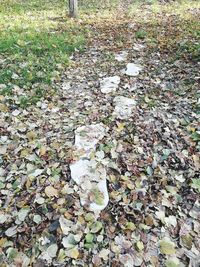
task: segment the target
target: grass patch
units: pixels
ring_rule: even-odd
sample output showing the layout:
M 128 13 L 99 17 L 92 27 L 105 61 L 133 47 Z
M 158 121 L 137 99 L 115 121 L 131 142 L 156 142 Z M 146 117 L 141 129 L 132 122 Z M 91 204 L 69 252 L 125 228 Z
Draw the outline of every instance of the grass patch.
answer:
M 147 37 L 148 33 L 146 31 L 142 30 L 138 30 L 135 34 L 135 37 L 138 39 L 145 39 L 143 38 Z
M 6 0 L 1 3 L 1 8 L 0 13 L 4 15 L 4 14 L 8 15 L 6 14 L 23 14 L 27 12 L 44 11 L 48 11 L 52 10 L 58 12 L 64 8 L 65 8 L 66 4 L 66 1 L 64 0 L 31 0 L 33 1 L 25 0 Z
M 0 53 L 7 59 L 4 63 L 7 67 L 0 70 L 0 83 L 4 83 L 4 84 L 15 81 L 14 83 L 22 87 L 25 84 L 29 86 L 34 83 L 39 82 L 50 84 L 55 75 L 60 63 L 65 67 L 69 61 L 69 55 L 77 48 L 81 45 L 83 40 L 81 35 L 77 37 L 71 36 L 68 32 L 58 33 L 50 33 L 45 32 L 37 33 L 38 32 L 21 33 L 12 31 L 12 32 L 0 35 Z
M 49 86 L 52 86 L 52 82 L 59 79 L 59 74 L 69 65 L 69 57 L 75 49 L 82 49 L 84 42 L 84 33 L 80 26 L 65 16 L 65 11 L 66 5 L 65 1 L 59 0 L 54 1 L 36 0 L 31 1 L 9 0 L 1 5 L 0 21 L 0 84 L 4 84 L 3 89 L 0 89 L 0 94 L 7 95 L 15 95 L 16 103 L 22 107 L 35 103 L 49 92 Z M 21 90 L 13 90 L 17 85 Z

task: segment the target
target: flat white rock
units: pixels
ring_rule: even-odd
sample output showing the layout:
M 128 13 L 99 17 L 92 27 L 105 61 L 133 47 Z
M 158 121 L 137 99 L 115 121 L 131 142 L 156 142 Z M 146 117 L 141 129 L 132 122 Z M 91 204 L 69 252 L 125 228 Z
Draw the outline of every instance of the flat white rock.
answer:
M 144 49 L 146 47 L 144 45 L 140 44 L 134 44 L 133 49 L 136 51 L 140 51 Z
M 91 195 L 92 190 L 94 190 L 100 194 L 101 194 L 101 202 L 100 204 L 95 202 L 95 200 L 88 203 L 89 205 L 89 209 L 92 211 L 99 211 L 104 209 L 107 205 L 109 201 L 106 178 L 106 171 L 104 167 L 102 166 L 98 166 L 98 163 L 94 160 L 84 159 L 80 159 L 70 166 L 71 174 L 72 179 L 80 186 L 81 193 L 80 196 L 81 204 L 84 206 L 88 201 L 90 193 Z
M 114 110 L 113 115 L 120 119 L 127 119 L 131 116 L 133 108 L 136 106 L 136 101 L 133 99 L 122 96 L 118 96 L 114 98 L 115 109 Z
M 120 82 L 120 77 L 118 76 L 112 76 L 114 77 L 109 77 L 105 78 L 102 80 L 101 80 L 100 84 L 100 88 L 101 92 L 106 94 L 107 93 L 115 92 L 117 89 Z
M 125 51 L 124 51 L 120 53 L 115 55 L 115 59 L 120 62 L 123 61 L 125 61 L 128 55 L 129 54 Z
M 18 110 L 14 110 L 12 113 L 13 116 L 18 116 L 21 112 Z
M 129 76 L 135 76 L 139 75 L 139 74 L 142 69 L 142 68 L 134 63 L 128 63 L 125 71 L 125 74 Z
M 77 161 L 74 164 L 70 165 L 71 175 L 72 179 L 79 185 L 84 182 L 84 180 L 89 178 L 91 174 L 90 173 L 90 160 L 86 159 L 81 159 Z
M 94 151 L 96 148 L 97 143 L 104 137 L 107 131 L 106 127 L 102 124 L 94 124 L 92 125 L 82 126 L 77 128 L 75 132 L 75 146 L 77 150 L 84 150 L 85 152 L 89 152 L 92 150 Z
M 82 158 L 70 165 L 71 172 L 71 176 L 74 181 L 83 188 L 85 188 L 83 184 L 87 181 L 86 180 L 91 182 L 93 181 L 97 182 L 103 179 L 106 179 L 106 172 L 104 167 L 100 166 L 99 165 L 95 160 L 83 159 Z
M 79 192 L 81 205 L 85 206 L 86 204 L 90 210 L 96 212 L 103 210 L 107 205 L 109 201 L 107 186 L 106 175 L 106 170 L 104 166 L 100 164 L 98 160 L 94 159 L 90 159 L 91 153 L 95 153 L 98 142 L 103 139 L 108 129 L 102 124 L 91 124 L 93 125 L 82 126 L 76 129 L 75 134 L 75 149 L 77 152 L 80 151 L 82 152 L 78 159 L 74 163 L 70 165 L 71 177 L 76 183 L 79 187 Z M 100 154 L 97 152 L 98 156 Z

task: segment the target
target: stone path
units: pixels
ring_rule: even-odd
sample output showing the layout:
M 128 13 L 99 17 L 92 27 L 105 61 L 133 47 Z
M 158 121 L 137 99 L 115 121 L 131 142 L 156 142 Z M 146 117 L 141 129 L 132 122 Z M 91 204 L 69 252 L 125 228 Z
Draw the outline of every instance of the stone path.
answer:
M 174 247 L 176 242 L 170 238 L 170 233 L 174 232 L 178 224 L 178 216 L 169 214 L 177 214 L 177 204 L 173 205 L 169 197 L 174 195 L 167 190 L 176 190 L 174 186 L 167 189 L 163 189 L 159 192 L 159 179 L 165 179 L 157 177 L 167 177 L 164 183 L 180 183 L 180 188 L 185 181 L 183 168 L 186 168 L 189 175 L 193 176 L 196 168 L 186 154 L 184 148 L 190 146 L 188 136 L 180 126 L 180 121 L 184 120 L 185 116 L 189 116 L 191 122 L 195 121 L 196 115 L 192 110 L 193 99 L 187 101 L 181 96 L 170 96 L 163 88 L 167 87 L 167 80 L 169 80 L 170 72 L 157 75 L 154 69 L 158 65 L 163 66 L 157 54 L 152 54 L 152 59 L 145 60 L 145 45 L 141 43 L 134 43 L 131 49 L 123 50 L 116 52 L 112 61 L 108 61 L 109 52 L 102 53 L 102 49 L 97 46 L 91 48 L 83 54 L 74 57 L 73 61 L 75 66 L 63 76 L 64 81 L 61 93 L 65 99 L 65 104 L 68 110 L 74 132 L 71 145 L 73 149 L 73 160 L 70 165 L 71 177 L 75 184 L 74 189 L 80 199 L 80 203 L 83 208 L 81 212 L 92 211 L 101 221 L 104 214 L 116 214 L 117 221 L 121 224 L 120 215 L 126 222 L 128 217 L 133 215 L 135 222 L 139 216 L 144 216 L 145 220 L 144 228 L 150 230 L 151 234 L 148 234 L 148 248 L 143 255 L 143 248 L 135 250 L 131 242 L 121 235 L 114 234 L 115 238 L 113 242 L 112 253 L 117 253 L 116 246 L 120 253 L 119 260 L 123 266 L 142 266 L 142 261 L 152 261 L 159 257 L 158 247 L 163 245 Z M 189 257 L 191 262 L 197 262 L 199 255 L 195 247 L 192 257 L 187 249 L 179 250 L 178 257 L 168 258 L 169 262 L 179 264 L 180 255 L 184 257 Z M 200 208 L 196 198 L 195 206 L 191 208 L 190 214 L 197 224 L 197 215 L 196 210 Z M 164 223 L 164 228 L 158 228 L 155 234 L 152 229 L 155 220 Z M 118 179 L 122 179 L 129 193 L 124 194 L 123 182 L 118 184 Z M 178 79 L 173 81 L 173 88 L 179 87 Z M 155 87 L 160 89 L 159 94 L 153 91 Z M 176 163 L 177 156 L 181 158 L 180 163 Z M 107 147 L 112 144 L 110 148 L 108 154 Z M 131 253 L 123 253 L 129 249 Z M 131 180 L 135 178 L 135 185 Z M 169 159 L 168 163 L 161 164 Z M 182 164 L 179 170 L 178 164 Z M 127 246 L 125 250 L 122 246 Z M 185 213 L 182 209 L 181 214 Z M 177 172 L 174 168 L 178 168 Z M 140 242 L 136 245 L 140 246 Z
M 72 178 L 79 187 L 79 192 L 81 204 L 88 209 L 97 213 L 102 210 L 108 205 L 109 199 L 107 184 L 106 164 L 102 164 L 101 160 L 103 160 L 104 156 L 101 152 L 96 152 L 96 146 L 102 143 L 100 142 L 105 136 L 109 129 L 106 125 L 91 120 L 89 124 L 87 119 L 84 115 L 83 126 L 78 127 L 75 131 L 75 137 L 74 152 L 76 155 L 76 160 L 70 165 L 71 175 Z M 126 91 L 119 90 L 121 78 L 123 75 L 137 77 L 142 70 L 142 68 L 134 63 L 124 63 L 127 59 L 128 53 L 127 51 L 122 51 L 114 56 L 116 61 L 123 62 L 124 68 L 120 71 L 116 71 L 115 76 L 106 76 L 105 74 L 99 73 L 98 82 L 95 91 L 98 90 L 99 97 L 101 97 L 101 103 L 96 103 L 97 100 L 92 87 L 88 87 L 87 80 L 85 84 L 80 82 L 73 86 L 69 83 L 64 82 L 62 88 L 67 95 L 74 95 L 73 103 L 69 103 L 69 105 L 74 105 L 74 102 L 79 103 L 78 98 L 84 105 L 84 109 L 89 110 L 93 109 L 96 113 L 100 112 L 98 121 L 101 121 L 101 115 L 102 109 L 106 104 L 113 105 L 114 109 L 112 113 L 108 108 L 106 116 L 112 116 L 118 119 L 127 121 L 131 117 L 133 109 L 135 108 L 137 103 L 134 98 L 126 97 Z M 88 64 L 88 59 L 95 63 L 99 56 L 98 52 L 87 52 L 94 56 L 86 57 L 86 62 L 82 59 L 78 58 L 86 67 Z M 86 72 L 91 70 L 86 68 L 82 75 L 78 77 L 81 81 L 88 77 Z M 83 116 L 84 113 L 77 111 L 77 115 Z M 106 77 L 101 78 L 102 75 Z M 92 71 L 95 72 L 96 68 Z

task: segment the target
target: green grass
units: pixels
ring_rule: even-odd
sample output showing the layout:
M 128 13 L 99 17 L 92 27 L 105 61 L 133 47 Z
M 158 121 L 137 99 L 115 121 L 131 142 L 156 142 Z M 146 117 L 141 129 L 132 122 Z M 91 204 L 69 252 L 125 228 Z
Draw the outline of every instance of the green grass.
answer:
M 84 31 L 75 23 L 67 18 L 66 14 L 66 3 L 62 0 L 51 1 L 43 0 L 28 0 L 24 1 L 20 0 L 6 0 L 1 4 L 0 19 L 0 59 L 0 84 L 5 84 L 7 87 L 0 90 L 0 94 L 6 95 L 10 95 L 14 94 L 13 89 L 16 85 L 20 87 L 22 94 L 18 94 L 17 104 L 23 107 L 34 104 L 47 93 L 50 91 L 48 86 L 52 86 L 52 82 L 59 79 L 60 74 L 69 64 L 69 57 L 75 49 L 82 49 L 84 42 Z
M 58 33 L 51 33 L 43 32 L 39 33 L 35 32 L 27 33 L 22 33 L 15 31 L 10 31 L 12 32 L 7 32 L 0 35 L 0 53 L 6 58 L 6 62 L 7 68 L 0 70 L 0 83 L 6 83 L 15 81 L 15 85 L 23 86 L 24 83 L 28 85 L 32 84 L 36 82 L 44 82 L 50 84 L 59 63 L 65 66 L 68 64 L 69 60 L 68 56 L 73 52 L 76 47 L 80 47 L 83 40 L 82 36 L 70 36 L 68 32 Z M 19 76 L 17 79 L 12 79 L 13 74 L 17 74 Z
M 135 33 L 135 37 L 138 39 L 145 39 L 143 38 L 147 37 L 147 32 L 143 30 L 139 30 Z
M 3 0 L 5 1 L 1 1 L 1 8 L 0 13 L 5 14 L 22 14 L 27 12 L 42 11 L 47 11 L 51 10 L 56 11 L 54 10 L 59 11 L 64 8 L 65 8 L 66 2 L 65 0 L 31 0 Z

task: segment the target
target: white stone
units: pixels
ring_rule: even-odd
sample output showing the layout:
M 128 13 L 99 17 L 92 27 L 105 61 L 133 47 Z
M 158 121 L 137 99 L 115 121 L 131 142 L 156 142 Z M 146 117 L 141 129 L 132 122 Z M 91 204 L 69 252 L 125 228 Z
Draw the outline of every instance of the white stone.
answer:
M 136 106 L 136 101 L 133 99 L 122 96 L 118 96 L 114 98 L 115 109 L 113 113 L 113 115 L 120 119 L 127 119 L 131 116 L 133 108 Z
M 140 44 L 134 44 L 133 49 L 136 51 L 140 51 L 144 49 L 146 47 L 144 45 Z
M 120 53 L 115 55 L 115 59 L 120 62 L 125 61 L 128 55 L 129 54 L 125 51 L 124 51 Z
M 88 173 L 90 173 L 89 171 L 89 167 L 90 161 L 88 159 L 81 159 L 77 161 L 74 164 L 70 165 L 71 175 L 72 179 L 79 185 L 85 180 L 83 179 L 87 179 Z
M 97 143 L 104 137 L 107 131 L 106 127 L 102 124 L 95 124 L 91 125 L 78 127 L 76 131 L 75 132 L 75 146 L 77 150 L 83 150 L 87 153 L 86 154 L 92 150 L 94 151 L 96 148 Z
M 21 112 L 18 110 L 14 110 L 12 113 L 13 116 L 18 116 Z
M 135 76 L 139 75 L 139 74 L 142 69 L 142 68 L 134 63 L 128 63 L 125 71 L 125 74 L 129 76 Z
M 72 178 L 78 185 L 83 186 L 83 185 L 86 180 L 98 182 L 99 181 L 102 179 L 106 179 L 106 173 L 105 168 L 101 167 L 99 167 L 97 162 L 94 160 L 85 159 L 81 159 L 70 165 L 71 175 Z
M 117 89 L 120 82 L 120 77 L 118 76 L 114 76 L 112 77 L 103 78 L 105 79 L 101 80 L 100 85 L 101 92 L 106 94 L 107 93 L 115 92 Z
M 107 205 L 109 201 L 109 198 L 107 188 L 106 175 L 106 171 L 104 167 L 98 164 L 95 160 L 81 159 L 76 162 L 70 166 L 71 174 L 72 179 L 79 185 L 82 191 L 81 196 L 80 194 L 81 202 L 83 206 L 87 203 L 89 198 L 88 195 L 91 192 L 92 188 L 96 188 L 101 193 L 103 197 L 102 200 L 102 204 L 100 205 L 94 202 L 89 203 L 89 209 L 92 211 L 99 211 L 104 209 Z
M 71 177 L 76 183 L 78 185 L 81 205 L 88 206 L 89 210 L 96 212 L 103 210 L 107 205 L 109 201 L 107 186 L 106 175 L 106 170 L 104 166 L 97 160 L 93 156 L 93 159 L 89 159 L 91 155 L 96 152 L 96 146 L 101 139 L 106 135 L 107 129 L 103 124 L 92 124 L 94 125 L 83 126 L 79 127 L 75 132 L 75 148 L 77 152 L 81 151 L 81 154 L 77 160 L 77 161 L 70 165 Z M 94 191 L 100 194 L 100 202 L 91 199 L 91 195 Z M 97 157 L 99 160 L 99 153 L 102 158 L 101 152 L 97 152 Z

